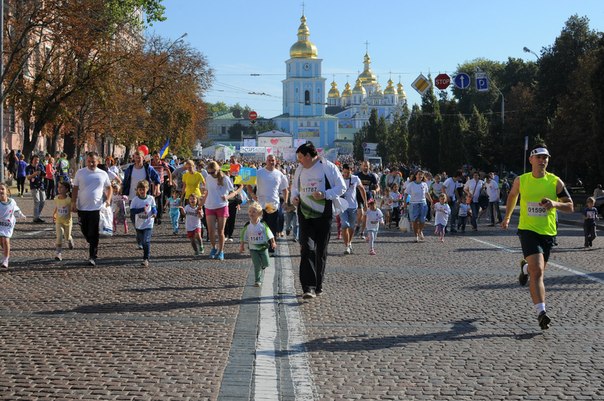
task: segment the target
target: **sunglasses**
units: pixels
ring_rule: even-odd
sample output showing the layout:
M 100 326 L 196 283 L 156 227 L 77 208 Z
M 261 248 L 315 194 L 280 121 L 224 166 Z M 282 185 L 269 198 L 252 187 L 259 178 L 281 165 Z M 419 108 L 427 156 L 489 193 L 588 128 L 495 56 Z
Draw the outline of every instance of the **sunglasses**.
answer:
M 207 171 L 208 174 L 212 175 L 216 174 L 216 171 Z

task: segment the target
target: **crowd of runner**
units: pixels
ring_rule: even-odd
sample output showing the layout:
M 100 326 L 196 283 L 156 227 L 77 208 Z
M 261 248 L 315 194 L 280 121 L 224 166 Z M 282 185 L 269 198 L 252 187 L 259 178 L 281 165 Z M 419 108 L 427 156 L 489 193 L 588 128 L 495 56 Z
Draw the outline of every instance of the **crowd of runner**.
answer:
M 446 234 L 465 233 L 467 228 L 477 232 L 481 219 L 490 226 L 501 225 L 506 229 L 520 193 L 527 192 L 521 199 L 520 235 L 526 259 L 521 263 L 520 284 L 524 285 L 531 277 L 531 294 L 539 314 L 541 328 L 548 328 L 550 321 L 545 312 L 542 272 L 556 237 L 556 210 L 572 211 L 573 204 L 563 184 L 557 177 L 543 173 L 550 157 L 545 146 L 531 152 L 534 180 L 522 185 L 527 175 L 500 179 L 496 173 L 476 170 L 466 166 L 450 175 L 443 171 L 433 174 L 416 165 L 376 166 L 344 155 L 333 163 L 319 156 L 311 142 L 297 148 L 297 162 L 281 162 L 272 154 L 262 161 L 242 159 L 232 155 L 228 161 L 161 159 L 159 150 L 147 156 L 142 150 L 135 151 L 129 163 L 123 167 L 111 155 L 103 160 L 95 152 L 87 153 L 84 166 L 74 171 L 63 153 L 42 160 L 36 155 L 27 164 L 21 155 L 15 155 L 18 161 L 12 173 L 17 179 L 17 196 L 23 196 L 28 188 L 34 201 L 33 223 L 46 223 L 41 217 L 46 199 L 54 199 L 53 221 L 56 228 L 56 259 L 61 260 L 64 247 L 74 248 L 72 233 L 73 216 L 77 216 L 81 230 L 89 245 L 88 265 L 96 265 L 99 240 L 104 230 L 116 234 L 121 231 L 127 234 L 134 228 L 138 248 L 143 251 L 141 266 L 150 267 L 151 239 L 154 226 L 169 223 L 173 234 L 178 235 L 183 228 L 196 256 L 205 254 L 204 241 L 210 248 L 207 257 L 220 261 L 225 260 L 225 242 L 233 242 L 236 235 L 240 240 L 240 253 L 248 245 L 255 270 L 256 286 L 262 285 L 263 273 L 276 249 L 276 238 L 286 238 L 300 243 L 301 254 L 300 277 L 305 300 L 321 294 L 328 247 L 334 220 L 337 239 L 343 241 L 345 256 L 354 253 L 352 239 L 356 236 L 369 242 L 365 251 L 376 256 L 379 228 L 408 231 L 417 243 L 425 241 L 425 223 L 434 219 L 435 237 L 444 243 Z M 6 185 L 0 183 L 0 213 L 7 223 L 0 226 L 3 256 L 0 268 L 9 269 L 10 241 L 17 217 L 24 217 Z M 594 198 L 589 198 L 585 212 L 585 247 L 591 247 L 596 236 Z M 542 218 L 547 218 L 547 230 L 538 231 L 537 240 L 522 232 L 536 228 L 526 221 L 541 223 Z M 239 233 L 235 233 L 237 213 L 243 208 L 249 218 Z M 248 182 L 240 177 L 241 168 L 254 168 L 256 182 Z M 540 177 L 551 177 L 552 184 L 534 194 L 526 189 L 541 185 Z M 507 211 L 503 217 L 499 207 L 507 202 Z M 538 202 L 526 203 L 526 199 L 539 197 Z M 548 236 L 545 244 L 538 236 Z

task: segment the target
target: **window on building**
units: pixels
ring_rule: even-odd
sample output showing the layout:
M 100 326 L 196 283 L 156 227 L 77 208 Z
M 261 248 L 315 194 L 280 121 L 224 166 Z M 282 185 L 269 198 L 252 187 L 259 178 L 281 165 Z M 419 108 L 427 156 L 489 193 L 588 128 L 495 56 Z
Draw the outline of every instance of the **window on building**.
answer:
M 310 93 L 307 89 L 305 92 L 305 105 L 309 105 L 311 104 L 310 101 Z

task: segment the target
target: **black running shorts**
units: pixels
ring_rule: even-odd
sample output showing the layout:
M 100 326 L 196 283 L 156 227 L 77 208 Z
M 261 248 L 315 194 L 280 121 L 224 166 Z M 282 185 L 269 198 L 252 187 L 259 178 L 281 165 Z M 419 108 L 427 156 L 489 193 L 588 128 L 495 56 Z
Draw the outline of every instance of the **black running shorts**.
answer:
M 543 254 L 545 262 L 547 262 L 549 258 L 552 247 L 553 247 L 554 237 L 546 235 L 539 234 L 529 230 L 523 230 L 519 229 L 518 233 L 524 257 L 540 253 Z

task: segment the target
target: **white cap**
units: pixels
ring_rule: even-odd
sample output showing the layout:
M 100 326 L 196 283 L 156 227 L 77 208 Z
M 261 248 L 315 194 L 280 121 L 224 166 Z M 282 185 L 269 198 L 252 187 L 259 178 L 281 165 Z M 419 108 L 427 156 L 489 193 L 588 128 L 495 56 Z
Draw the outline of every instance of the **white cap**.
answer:
M 549 152 L 546 148 L 541 147 L 533 149 L 530 153 L 530 156 L 543 155 L 547 155 L 545 156 L 551 157 L 550 153 Z

